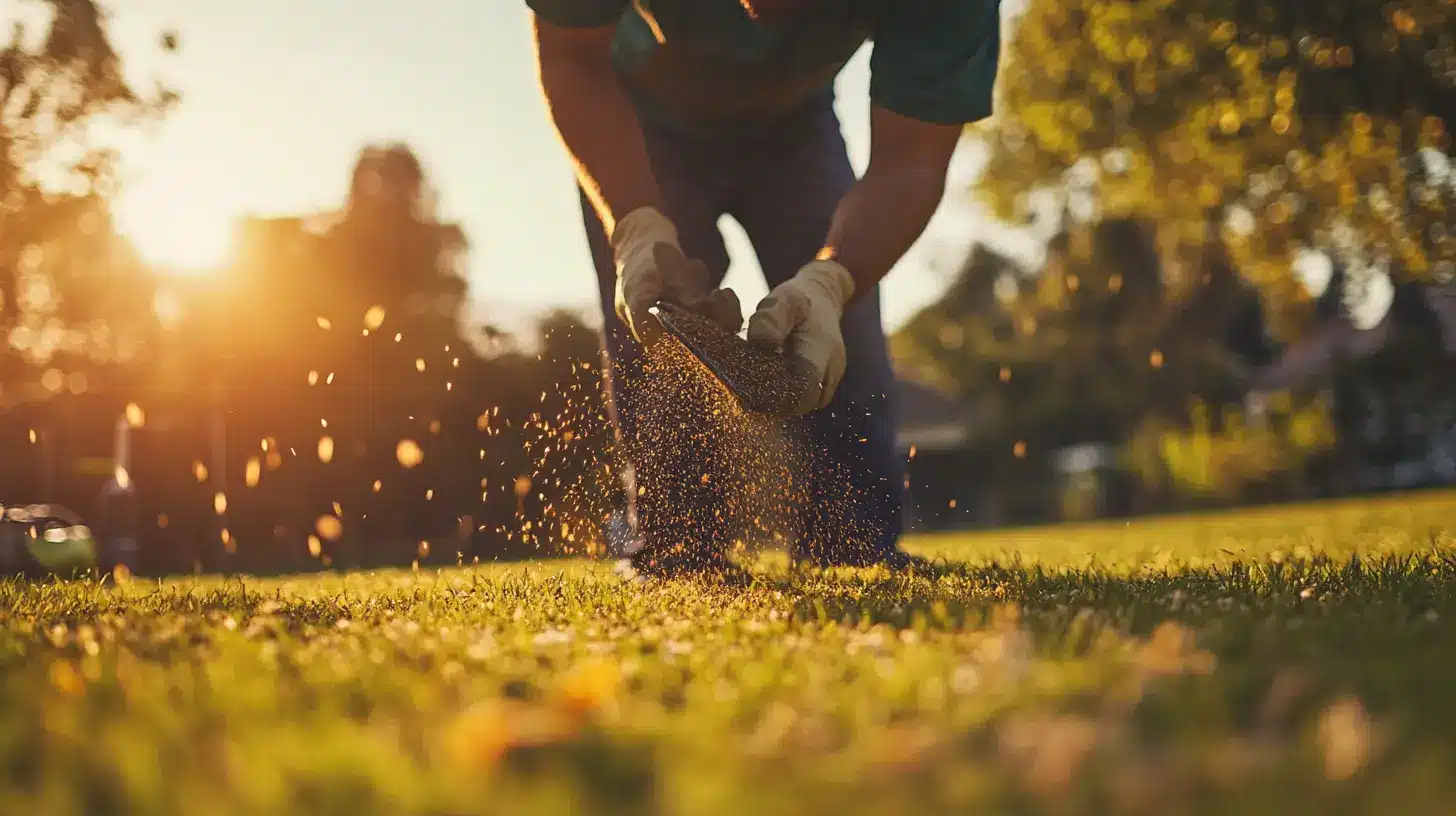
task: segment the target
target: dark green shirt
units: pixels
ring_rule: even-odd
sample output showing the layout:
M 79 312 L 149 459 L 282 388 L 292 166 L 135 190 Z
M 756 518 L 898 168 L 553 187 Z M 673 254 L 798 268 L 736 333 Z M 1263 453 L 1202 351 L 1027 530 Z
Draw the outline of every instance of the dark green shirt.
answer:
M 781 20 L 754 20 L 737 0 L 527 0 L 528 6 L 545 21 L 565 27 L 617 26 L 613 49 L 615 65 L 646 113 L 689 125 L 710 127 L 770 121 L 829 89 L 841 69 L 866 41 L 873 41 L 870 94 L 873 102 L 903 116 L 934 123 L 967 124 L 990 116 L 999 55 L 999 0 L 807 0 L 801 10 Z

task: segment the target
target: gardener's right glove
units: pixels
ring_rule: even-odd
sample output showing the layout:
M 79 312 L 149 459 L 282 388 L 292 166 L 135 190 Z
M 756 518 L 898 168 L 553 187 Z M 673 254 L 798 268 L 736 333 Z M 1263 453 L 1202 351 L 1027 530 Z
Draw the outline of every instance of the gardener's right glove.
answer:
M 697 311 L 733 334 L 742 326 L 741 306 L 732 290 L 711 290 L 707 267 L 702 261 L 687 259 L 679 244 L 677 230 L 671 221 L 655 208 L 644 207 L 633 211 L 617 222 L 610 239 L 617 266 L 616 312 L 639 342 L 649 346 L 661 335 L 661 327 L 649 311 L 661 300 Z
M 846 370 L 846 349 L 840 326 L 845 306 L 853 296 L 855 284 L 849 270 L 834 260 L 816 260 L 803 267 L 794 277 L 774 288 L 760 304 L 748 323 L 747 340 L 761 347 L 785 353 L 794 372 L 805 380 L 806 390 L 792 414 L 797 415 L 827 407 L 838 388 Z

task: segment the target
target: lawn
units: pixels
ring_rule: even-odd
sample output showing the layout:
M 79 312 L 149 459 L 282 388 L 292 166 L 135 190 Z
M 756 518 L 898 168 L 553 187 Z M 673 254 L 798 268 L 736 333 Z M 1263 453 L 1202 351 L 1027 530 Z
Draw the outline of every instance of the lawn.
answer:
M 802 813 L 806 812 L 1435 813 L 1456 808 L 1456 574 L 1456 494 L 1423 495 L 1199 517 L 921 538 L 910 547 L 955 564 L 938 576 L 790 573 L 781 558 L 758 558 L 761 583 L 747 590 L 685 584 L 641 588 L 619 585 L 603 565 L 575 562 L 273 579 L 196 579 L 163 583 L 0 583 L 0 814 L 463 813 Z

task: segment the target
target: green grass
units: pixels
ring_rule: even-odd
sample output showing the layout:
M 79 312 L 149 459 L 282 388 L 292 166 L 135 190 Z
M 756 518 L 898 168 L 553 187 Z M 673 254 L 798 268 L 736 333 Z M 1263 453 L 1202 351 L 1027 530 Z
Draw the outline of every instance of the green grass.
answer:
M 780 559 L 761 559 L 762 584 L 744 591 L 679 584 L 646 589 L 619 586 L 601 566 L 579 562 L 263 580 L 203 579 L 164 583 L 0 583 L 0 813 L 333 814 L 594 812 L 733 813 L 876 812 L 1447 813 L 1456 796 L 1456 539 L 1456 494 L 1427 495 L 1152 521 L 916 539 L 911 548 L 963 563 L 941 577 L 790 574 Z

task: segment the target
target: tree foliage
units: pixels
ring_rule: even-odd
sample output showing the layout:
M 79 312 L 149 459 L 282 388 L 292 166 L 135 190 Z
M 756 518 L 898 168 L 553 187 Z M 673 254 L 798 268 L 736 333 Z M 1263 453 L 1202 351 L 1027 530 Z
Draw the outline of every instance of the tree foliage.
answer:
M 1001 92 L 1001 125 L 986 133 L 992 156 L 980 189 L 1004 217 L 1025 215 L 1030 190 L 1051 188 L 1101 216 L 1145 218 L 1156 223 L 1166 264 L 1197 257 L 1210 240 L 1223 241 L 1240 271 L 1258 284 L 1276 312 L 1301 297 L 1289 274 L 1291 260 L 1306 247 L 1328 250 L 1356 269 L 1387 264 L 1398 274 L 1450 276 L 1456 269 L 1456 176 L 1450 169 L 1451 128 L 1456 118 L 1456 9 L 1447 0 L 1344 0 L 1328 3 L 1269 3 L 1258 0 L 1030 0 L 1010 41 Z
M 1164 285 L 1149 225 L 1131 220 L 1109 220 L 1072 229 L 1053 242 L 1045 266 L 1034 275 L 984 247 L 976 247 L 956 282 L 942 300 L 912 320 L 901 333 L 898 344 L 907 359 L 997 418 L 996 435 L 1007 452 L 1018 442 L 1039 451 L 1080 443 L 1125 441 L 1145 421 L 1181 422 L 1193 400 L 1222 401 L 1237 395 L 1247 367 L 1265 356 L 1255 301 L 1226 264 L 1214 266 L 1204 284 L 1183 294 Z
M 0 388 L 29 382 L 34 369 L 65 360 L 70 373 L 82 373 L 87 363 L 104 363 L 130 354 L 142 340 L 151 311 L 149 275 L 116 236 L 106 199 L 114 190 L 118 156 L 104 138 L 105 127 L 123 128 L 159 119 L 178 97 L 164 86 L 143 93 L 126 79 L 121 58 L 109 40 L 104 12 L 93 0 L 28 0 L 0 50 Z M 176 38 L 166 34 L 161 47 L 175 50 Z
M 348 198 L 337 213 L 244 222 L 235 267 L 187 296 L 181 320 L 171 329 L 163 364 L 154 368 L 148 403 L 186 416 L 205 409 L 227 417 L 230 471 L 213 484 L 229 493 L 229 564 L 261 569 L 332 561 L 339 564 L 442 562 L 588 546 L 604 518 L 609 438 L 599 395 L 597 334 L 568 312 L 547 314 L 537 328 L 541 346 L 528 352 L 476 329 L 466 312 L 468 289 L 463 266 L 466 238 L 458 226 L 437 220 L 427 172 L 418 157 L 404 145 L 366 146 L 356 163 Z M 312 529 L 318 518 L 331 519 L 337 534 L 325 540 Z M 251 461 L 253 483 L 236 490 Z M 305 538 L 317 539 L 312 561 Z M 191 467 L 181 458 L 168 467 Z

